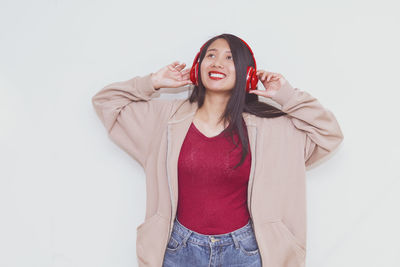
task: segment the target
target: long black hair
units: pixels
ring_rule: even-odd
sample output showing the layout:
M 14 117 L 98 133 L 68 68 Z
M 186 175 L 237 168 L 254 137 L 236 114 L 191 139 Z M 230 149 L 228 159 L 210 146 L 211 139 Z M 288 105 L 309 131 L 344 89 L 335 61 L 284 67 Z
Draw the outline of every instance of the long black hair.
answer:
M 275 107 L 264 102 L 259 101 L 258 95 L 247 93 L 245 89 L 246 85 L 246 77 L 247 67 L 250 66 L 255 67 L 255 63 L 250 51 L 240 38 L 234 35 L 225 33 L 214 37 L 208 40 L 203 47 L 199 57 L 199 62 L 198 85 L 195 85 L 189 97 L 190 103 L 197 102 L 199 108 L 203 105 L 205 97 L 206 90 L 201 80 L 200 66 L 205 56 L 207 49 L 216 39 L 223 38 L 228 42 L 233 57 L 236 75 L 236 81 L 225 109 L 218 122 L 224 121 L 224 123 L 228 123 L 228 127 L 224 130 L 225 136 L 229 135 L 236 148 L 239 144 L 234 142 L 233 135 L 234 130 L 238 133 L 239 139 L 242 145 L 242 154 L 240 162 L 234 167 L 234 169 L 242 164 L 248 153 L 248 146 L 249 146 L 247 133 L 243 119 L 242 113 L 245 112 L 261 117 L 269 118 L 282 116 L 288 114 Z

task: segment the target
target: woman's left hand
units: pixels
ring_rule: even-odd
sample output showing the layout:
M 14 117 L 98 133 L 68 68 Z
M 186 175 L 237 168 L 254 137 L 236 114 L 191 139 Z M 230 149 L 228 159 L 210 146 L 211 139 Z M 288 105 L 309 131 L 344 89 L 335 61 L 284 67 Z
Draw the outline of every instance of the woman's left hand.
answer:
M 250 90 L 249 93 L 253 93 L 262 96 L 270 98 L 276 94 L 280 89 L 287 81 L 280 73 L 268 72 L 264 70 L 257 70 L 256 74 L 258 78 L 262 83 L 265 88 L 265 90 Z

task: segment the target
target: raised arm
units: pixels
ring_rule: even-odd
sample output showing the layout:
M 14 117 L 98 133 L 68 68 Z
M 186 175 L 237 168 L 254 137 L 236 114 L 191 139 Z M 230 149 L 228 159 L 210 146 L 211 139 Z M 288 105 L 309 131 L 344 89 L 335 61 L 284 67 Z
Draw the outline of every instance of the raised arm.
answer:
M 281 110 L 288 114 L 295 127 L 305 133 L 305 137 L 304 158 L 306 167 L 310 166 L 325 157 L 337 147 L 342 141 L 344 137 L 340 127 L 333 113 L 322 106 L 318 100 L 307 92 L 291 86 L 289 82 L 286 82 L 275 95 L 270 98 L 282 106 Z
M 307 167 L 319 161 L 325 157 L 337 147 L 342 141 L 344 137 L 340 127 L 333 113 L 322 106 L 318 100 L 307 92 L 297 88 L 293 88 L 289 82 L 279 73 L 269 72 L 262 70 L 258 70 L 257 75 L 262 83 L 266 90 L 252 90 L 249 92 L 259 95 L 270 98 L 281 105 L 281 110 L 287 114 L 295 127 L 304 133 L 304 156 L 305 166 Z
M 180 64 L 176 61 L 162 68 L 157 72 L 148 74 L 144 76 L 137 76 L 125 81 L 115 82 L 106 86 L 92 97 L 92 103 L 97 115 L 105 127 L 111 139 L 119 146 L 140 163 L 142 167 L 145 167 L 147 156 L 152 146 L 153 139 L 157 133 L 161 133 L 167 122 L 172 111 L 173 106 L 179 99 L 170 100 L 157 98 L 160 94 L 158 88 L 174 88 L 187 85 L 191 83 L 189 79 L 189 70 L 183 70 L 186 64 Z
M 153 84 L 151 79 L 152 73 L 143 76 L 137 76 L 128 80 L 114 83 L 107 85 L 92 97 L 92 103 L 97 115 L 105 127 L 110 137 L 114 142 L 128 153 L 144 167 L 145 162 L 148 151 L 151 145 L 152 135 L 156 128 L 166 123 L 172 107 L 173 100 L 156 99 L 160 94 Z

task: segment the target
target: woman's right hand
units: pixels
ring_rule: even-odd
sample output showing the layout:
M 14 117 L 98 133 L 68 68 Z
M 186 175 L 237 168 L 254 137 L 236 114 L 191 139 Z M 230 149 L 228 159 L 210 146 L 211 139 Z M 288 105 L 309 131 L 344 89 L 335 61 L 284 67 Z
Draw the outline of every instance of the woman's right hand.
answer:
M 164 67 L 155 73 L 151 73 L 151 78 L 154 88 L 158 90 L 160 88 L 174 88 L 183 86 L 188 84 L 192 84 L 190 77 L 190 69 L 184 69 L 186 64 L 184 63 L 179 64 L 179 61 L 176 61 Z

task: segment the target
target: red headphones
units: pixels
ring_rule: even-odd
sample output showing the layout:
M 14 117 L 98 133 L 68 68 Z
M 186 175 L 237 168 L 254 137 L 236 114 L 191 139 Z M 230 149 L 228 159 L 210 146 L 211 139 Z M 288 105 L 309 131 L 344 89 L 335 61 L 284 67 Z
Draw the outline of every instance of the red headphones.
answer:
M 256 89 L 258 81 L 256 63 L 253 52 L 249 46 L 245 41 L 240 38 L 239 38 L 248 48 L 253 58 L 255 67 L 249 66 L 247 67 L 246 80 L 246 93 L 247 91 Z M 193 83 L 194 84 L 198 85 L 198 81 L 199 61 L 199 57 L 202 50 L 205 45 L 206 44 L 203 44 L 196 56 L 193 62 L 193 64 L 190 71 L 190 78 Z

